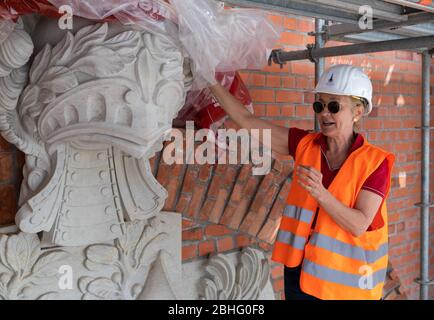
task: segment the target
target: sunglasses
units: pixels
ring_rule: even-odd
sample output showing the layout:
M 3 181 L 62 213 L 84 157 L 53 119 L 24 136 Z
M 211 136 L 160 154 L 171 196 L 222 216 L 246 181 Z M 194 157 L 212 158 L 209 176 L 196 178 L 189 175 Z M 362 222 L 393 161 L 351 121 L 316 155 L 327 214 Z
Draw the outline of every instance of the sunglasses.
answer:
M 327 104 L 320 101 L 315 101 L 313 104 L 313 108 L 314 112 L 319 114 L 320 113 L 327 107 L 330 113 L 335 114 L 339 112 L 341 107 L 340 103 L 337 101 L 331 101 L 328 103 Z
M 339 112 L 341 108 L 341 104 L 337 101 L 331 101 L 327 104 L 320 101 L 314 101 L 313 106 L 314 112 L 319 114 L 320 113 L 327 107 L 330 113 L 335 114 Z M 362 102 L 363 105 L 366 106 L 367 102 L 362 98 L 355 96 L 350 96 Z

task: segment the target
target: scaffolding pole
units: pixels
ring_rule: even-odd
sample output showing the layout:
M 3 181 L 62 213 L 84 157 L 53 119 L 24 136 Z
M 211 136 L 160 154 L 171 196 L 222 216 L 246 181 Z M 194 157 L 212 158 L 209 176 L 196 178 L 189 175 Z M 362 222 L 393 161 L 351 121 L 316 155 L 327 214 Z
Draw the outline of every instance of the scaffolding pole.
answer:
M 420 285 L 420 300 L 429 300 L 429 286 L 431 283 L 429 277 L 429 238 L 430 216 L 430 139 L 430 71 L 431 55 L 429 51 L 422 52 L 422 124 L 421 128 L 422 134 L 422 156 L 421 173 L 422 177 L 421 182 L 421 203 L 416 205 L 420 206 L 421 218 L 420 222 L 421 234 L 420 259 L 420 278 L 417 280 Z
M 326 57 L 343 56 L 347 55 L 371 53 L 396 50 L 422 49 L 426 48 L 429 49 L 434 47 L 434 35 L 419 37 L 373 42 L 364 43 L 324 48 L 311 48 L 307 50 L 285 52 L 280 50 L 274 50 L 272 53 L 271 58 L 275 63 L 280 64 L 289 61 L 311 59 L 316 59 Z
M 324 35 L 325 29 L 325 20 L 323 19 L 315 19 L 315 48 L 320 49 L 318 48 L 323 48 L 325 43 L 325 33 Z M 320 78 L 320 77 L 324 71 L 325 65 L 325 59 L 323 58 L 319 58 L 315 60 L 315 85 L 317 84 Z M 320 128 L 318 120 L 318 116 L 315 112 L 314 126 L 315 132 L 319 132 Z

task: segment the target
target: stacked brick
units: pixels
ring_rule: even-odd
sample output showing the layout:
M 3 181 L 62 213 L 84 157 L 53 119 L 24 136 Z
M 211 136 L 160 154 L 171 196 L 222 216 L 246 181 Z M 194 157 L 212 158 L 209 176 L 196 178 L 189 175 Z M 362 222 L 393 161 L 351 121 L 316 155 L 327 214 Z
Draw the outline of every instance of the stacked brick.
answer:
M 20 185 L 22 178 L 21 172 L 24 159 L 23 155 L 1 137 L 0 138 L 0 226 L 10 225 L 14 223 L 14 220 L 17 209 L 17 205 Z

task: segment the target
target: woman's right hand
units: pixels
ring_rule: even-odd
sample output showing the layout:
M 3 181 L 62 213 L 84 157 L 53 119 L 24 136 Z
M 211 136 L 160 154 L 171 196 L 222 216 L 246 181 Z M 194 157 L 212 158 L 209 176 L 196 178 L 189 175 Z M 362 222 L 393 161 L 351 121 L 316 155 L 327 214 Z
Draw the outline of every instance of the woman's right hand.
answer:
M 251 114 L 247 108 L 228 92 L 228 90 L 218 83 L 209 87 L 210 90 L 221 106 L 229 116 L 238 126 L 249 130 L 254 129 L 258 129 L 263 132 L 264 128 L 271 131 L 271 146 L 263 138 L 263 134 L 260 134 L 260 142 L 265 146 L 269 148 L 274 152 L 284 155 L 289 155 L 288 139 L 289 137 L 289 128 L 284 127 L 273 124 L 271 121 L 264 120 Z

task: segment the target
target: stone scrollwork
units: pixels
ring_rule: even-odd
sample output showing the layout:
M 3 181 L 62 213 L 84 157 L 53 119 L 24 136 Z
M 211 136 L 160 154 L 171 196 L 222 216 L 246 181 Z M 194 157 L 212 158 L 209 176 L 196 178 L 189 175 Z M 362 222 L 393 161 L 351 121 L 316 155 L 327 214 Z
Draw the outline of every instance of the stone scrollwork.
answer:
M 267 260 L 262 252 L 256 249 L 246 248 L 241 254 L 240 261 L 237 265 L 228 256 L 221 254 L 211 257 L 205 269 L 207 274 L 202 278 L 201 283 L 203 293 L 200 299 L 211 300 L 257 300 L 269 280 L 269 265 Z

